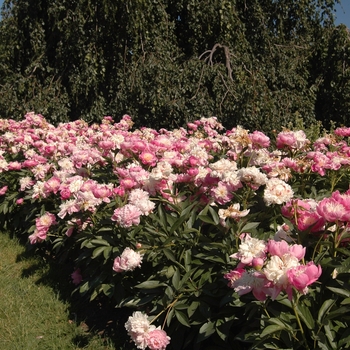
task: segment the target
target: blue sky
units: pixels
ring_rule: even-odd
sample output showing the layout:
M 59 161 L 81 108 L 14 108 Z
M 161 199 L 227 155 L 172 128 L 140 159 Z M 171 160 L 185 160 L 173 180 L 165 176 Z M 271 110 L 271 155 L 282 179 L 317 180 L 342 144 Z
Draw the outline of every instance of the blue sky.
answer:
M 340 5 L 337 5 L 336 8 L 336 24 L 338 24 L 342 23 L 346 25 L 347 25 L 348 28 L 350 28 L 350 0 L 342 0 Z M 0 0 L 0 6 L 2 6 L 3 2 L 3 0 Z
M 336 6 L 336 24 L 338 24 L 342 23 L 346 25 L 347 25 L 348 28 L 350 28 L 350 0 L 342 0 L 341 4 Z

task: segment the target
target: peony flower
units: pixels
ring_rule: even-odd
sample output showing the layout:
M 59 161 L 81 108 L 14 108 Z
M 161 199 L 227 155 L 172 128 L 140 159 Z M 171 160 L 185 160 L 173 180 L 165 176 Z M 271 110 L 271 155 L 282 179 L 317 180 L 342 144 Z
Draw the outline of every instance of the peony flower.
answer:
M 248 209 L 240 211 L 240 203 L 236 203 L 231 205 L 226 209 L 220 209 L 219 208 L 218 213 L 220 220 L 221 225 L 225 227 L 226 226 L 225 219 L 230 218 L 238 221 L 240 218 L 245 216 L 249 214 L 250 210 Z
M 24 202 L 24 198 L 20 198 L 16 200 L 16 204 L 18 205 L 22 205 Z
M 134 342 L 138 349 L 146 349 L 147 345 L 147 337 L 149 332 L 155 330 L 156 328 L 155 326 L 150 324 L 146 315 L 139 311 L 136 311 L 129 317 L 127 322 L 125 323 L 125 327 L 129 335 Z
M 310 262 L 306 265 L 301 265 L 287 271 L 288 280 L 291 285 L 301 293 L 306 294 L 308 290 L 308 286 L 316 281 L 320 276 L 322 272 L 321 265 L 317 266 L 312 262 Z
M 0 188 L 0 196 L 4 195 L 4 193 L 5 195 L 8 189 L 8 186 L 2 186 L 4 187 Z
M 149 193 L 141 189 L 134 189 L 130 192 L 128 200 L 130 204 L 134 205 L 138 208 L 139 208 L 142 214 L 147 216 L 148 215 L 152 212 L 155 207 L 155 203 L 154 203 L 150 200 L 149 199 Z
M 127 322 L 125 323 L 125 327 L 129 335 L 134 342 L 138 349 L 146 349 L 147 346 L 152 350 L 165 350 L 167 345 L 170 343 L 170 338 L 165 331 L 150 324 L 146 315 L 139 311 L 136 311 L 129 317 Z
M 164 330 L 160 329 L 157 328 L 149 332 L 146 339 L 147 345 L 151 350 L 165 350 L 167 345 L 170 343 L 170 337 L 168 336 Z
M 264 273 L 257 271 L 244 271 L 241 276 L 241 277 L 232 282 L 232 287 L 239 296 L 252 292 L 254 296 L 257 300 L 264 301 L 270 293 L 270 283 L 265 277 Z
M 57 224 L 55 215 L 47 212 L 40 217 L 36 219 L 36 228 L 40 231 L 46 230 L 47 231 L 50 227 L 52 225 Z
M 295 257 L 299 260 L 303 259 L 304 256 L 306 251 L 306 248 L 301 245 L 296 244 L 292 245 L 290 245 L 285 241 L 281 241 L 269 240 L 267 247 L 267 249 L 270 255 L 274 256 L 275 255 L 281 258 L 286 254 L 289 254 Z
M 317 212 L 322 218 L 328 222 L 336 222 L 341 221 L 346 222 L 350 221 L 350 207 L 348 206 L 349 202 L 341 202 L 333 198 L 325 198 L 319 202 L 317 206 Z
M 121 255 L 121 256 L 116 257 L 114 261 L 113 268 L 114 271 L 120 273 L 120 272 L 131 271 L 138 267 L 140 267 L 142 261 L 143 255 L 127 247 L 127 249 L 126 247 Z
M 248 136 L 250 139 L 251 140 L 253 149 L 266 148 L 268 148 L 270 145 L 270 138 L 263 133 L 259 131 L 254 131 L 253 133 L 248 135 Z
M 112 221 L 116 221 L 120 226 L 125 228 L 130 227 L 134 225 L 138 225 L 140 222 L 140 217 L 142 214 L 141 210 L 136 206 L 132 204 L 126 204 L 126 205 L 120 208 L 115 209 L 113 214 L 111 218 Z
M 228 280 L 228 286 L 231 288 L 233 288 L 233 285 L 236 280 L 240 279 L 245 271 L 243 268 L 237 268 L 233 270 L 232 270 L 228 273 L 224 275 L 224 278 Z
M 155 154 L 152 152 L 147 151 L 143 151 L 139 156 L 142 163 L 146 165 L 155 166 L 157 162 L 157 158 Z
M 282 204 L 292 199 L 293 195 L 294 194 L 292 189 L 291 186 L 282 180 L 277 178 L 272 178 L 270 179 L 269 179 L 266 185 L 264 192 L 264 202 L 265 202 L 267 206 L 269 206 L 273 204 Z
M 20 178 L 19 182 L 20 184 L 20 191 L 24 191 L 29 188 L 36 182 L 30 178 L 32 177 L 27 176 L 25 177 Z
M 259 168 L 255 167 L 246 167 L 248 168 L 243 168 L 238 171 L 238 175 L 241 181 L 245 183 L 253 189 L 256 190 L 261 186 L 266 184 L 268 180 L 267 175 L 261 172 Z
M 59 190 L 61 185 L 61 182 L 59 178 L 55 177 L 51 177 L 50 179 L 45 182 L 44 183 L 44 190 L 46 194 L 52 193 L 56 194 Z
M 265 241 L 256 238 L 252 238 L 248 233 L 241 235 L 241 243 L 239 246 L 238 252 L 230 256 L 231 258 L 240 259 L 241 262 L 246 265 L 251 265 L 254 258 L 260 258 L 265 259 L 267 247 Z
M 276 144 L 279 149 L 283 148 L 287 148 L 291 150 L 296 150 L 301 149 L 308 145 L 311 142 L 306 138 L 306 134 L 301 130 L 297 131 L 286 131 L 280 132 L 277 136 L 276 140 Z
M 289 269 L 299 266 L 299 260 L 294 256 L 290 254 L 286 254 L 281 257 L 276 255 L 272 256 L 265 266 L 263 271 L 267 279 L 272 282 L 271 294 L 270 295 L 273 300 L 279 295 L 282 290 L 286 290 L 290 298 L 291 296 L 290 291 L 290 287 L 287 273 Z
M 214 201 L 219 204 L 224 204 L 232 200 L 233 196 L 232 191 L 233 193 L 233 188 L 229 184 L 222 181 L 218 182 L 217 187 L 211 189 L 211 194 L 213 198 Z

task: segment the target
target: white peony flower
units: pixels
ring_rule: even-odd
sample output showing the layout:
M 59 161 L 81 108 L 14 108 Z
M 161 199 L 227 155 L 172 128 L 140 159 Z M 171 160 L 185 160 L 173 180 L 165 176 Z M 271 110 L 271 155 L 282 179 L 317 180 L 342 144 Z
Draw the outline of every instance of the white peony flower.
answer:
M 287 271 L 290 269 L 300 265 L 298 258 L 290 254 L 284 254 L 281 259 L 278 255 L 273 255 L 265 266 L 264 271 L 265 275 L 268 280 L 273 282 L 275 285 L 282 286 L 286 287 L 288 283 Z
M 249 234 L 244 234 L 243 238 L 241 238 L 241 243 L 239 246 L 239 251 L 229 257 L 240 259 L 242 263 L 248 265 L 252 263 L 255 258 L 265 258 L 267 246 L 265 240 L 260 240 L 256 238 L 252 238 Z
M 276 178 L 272 178 L 270 179 L 269 179 L 266 185 L 264 192 L 264 200 L 267 206 L 269 206 L 273 204 L 282 204 L 292 199 L 294 193 L 290 185 L 285 182 L 282 180 Z

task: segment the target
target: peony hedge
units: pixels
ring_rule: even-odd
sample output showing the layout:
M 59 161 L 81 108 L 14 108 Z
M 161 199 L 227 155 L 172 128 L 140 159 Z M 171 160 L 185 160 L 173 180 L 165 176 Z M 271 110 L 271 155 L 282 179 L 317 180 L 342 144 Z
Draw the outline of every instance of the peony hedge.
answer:
M 27 236 L 29 244 L 46 250 L 72 264 L 72 281 L 76 286 L 76 292 L 91 299 L 106 295 L 117 308 L 128 307 L 132 310 L 124 328 L 138 349 L 305 349 L 348 349 L 350 342 L 349 318 L 350 308 L 349 274 L 350 270 L 349 232 L 350 212 L 349 167 L 350 161 L 349 128 L 341 127 L 310 142 L 303 131 L 281 130 L 273 140 L 260 131 L 249 132 L 240 126 L 227 131 L 215 118 L 204 118 L 175 130 L 143 128 L 133 131 L 131 118 L 126 115 L 116 124 L 111 117 L 105 117 L 102 123 L 90 125 L 80 120 L 53 126 L 40 115 L 28 113 L 22 121 L 0 120 L 0 219 L 3 228 Z

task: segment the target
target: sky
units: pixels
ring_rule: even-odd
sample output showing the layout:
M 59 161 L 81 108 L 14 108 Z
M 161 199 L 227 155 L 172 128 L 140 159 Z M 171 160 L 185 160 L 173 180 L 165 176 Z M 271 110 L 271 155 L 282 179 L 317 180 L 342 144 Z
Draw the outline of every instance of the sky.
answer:
M 350 28 L 350 0 L 342 0 L 341 4 L 340 5 L 336 5 L 336 22 L 335 20 L 336 25 L 343 23 L 344 24 L 349 28 Z
M 341 0 L 341 4 L 336 5 L 336 25 L 340 24 L 341 23 L 345 24 L 349 29 L 350 27 L 350 0 Z M 2 6 L 3 2 L 3 0 L 0 0 L 0 7 Z

